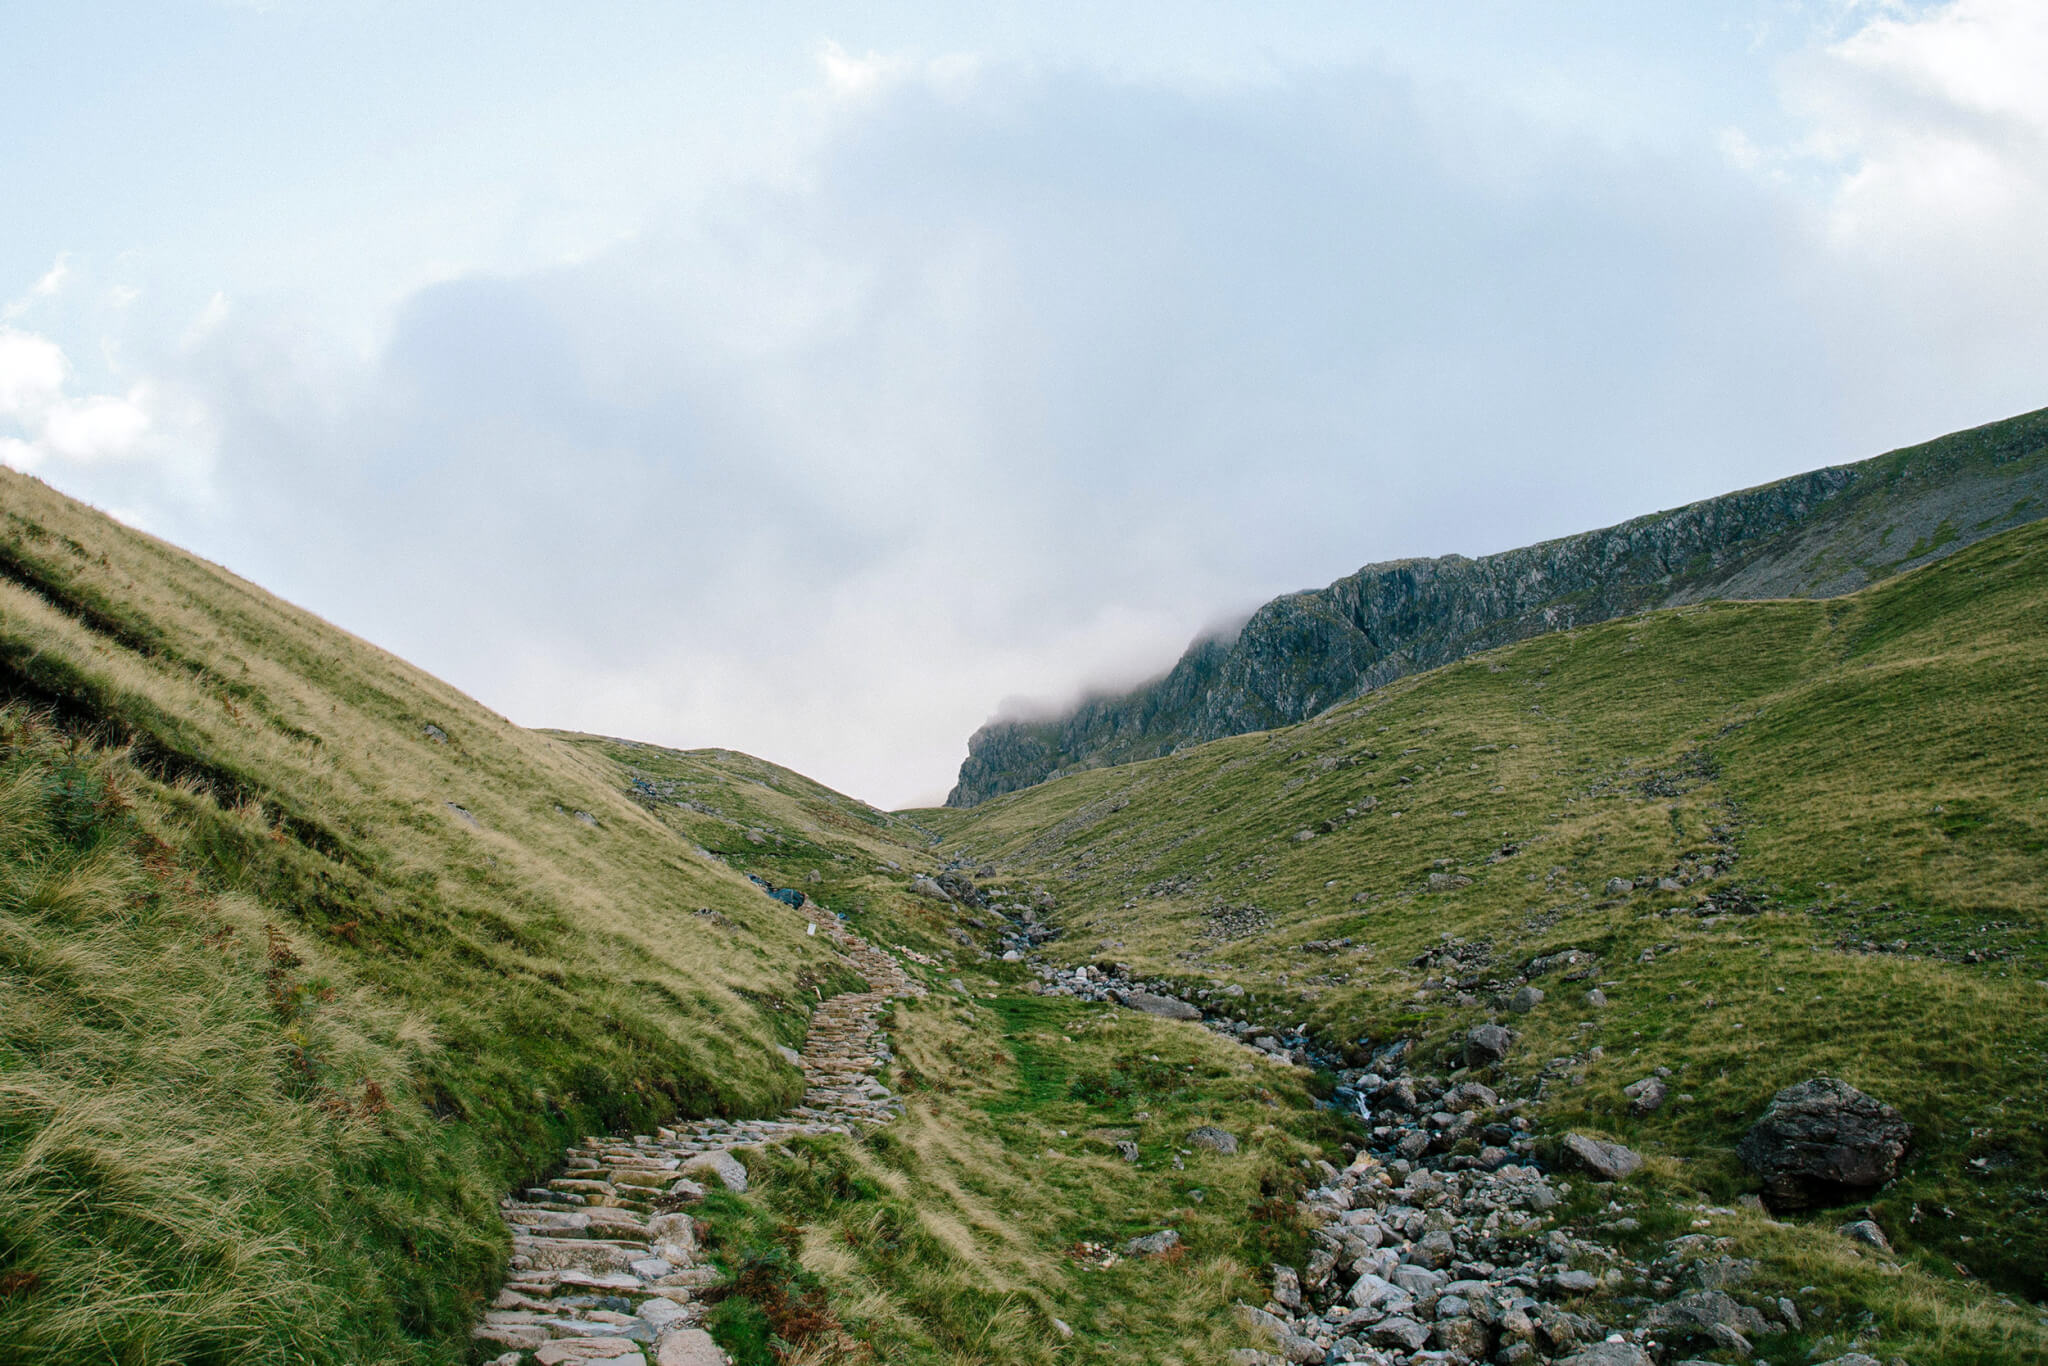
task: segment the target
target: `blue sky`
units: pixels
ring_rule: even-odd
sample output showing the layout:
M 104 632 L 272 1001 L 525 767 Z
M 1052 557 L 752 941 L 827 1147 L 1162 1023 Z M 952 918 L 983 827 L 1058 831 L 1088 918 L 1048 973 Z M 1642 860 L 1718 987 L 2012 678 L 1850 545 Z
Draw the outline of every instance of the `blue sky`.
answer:
M 1271 596 L 1401 554 L 1484 553 L 1883 449 L 2047 403 L 2048 8 L 2023 0 L 1944 3 L 1087 5 L 538 6 L 274 1 L 0 9 L 0 458 L 216 560 L 438 673 L 519 721 L 751 750 L 888 805 L 942 794 L 970 731 L 1007 696 L 1055 698 L 1164 669 L 1195 630 Z

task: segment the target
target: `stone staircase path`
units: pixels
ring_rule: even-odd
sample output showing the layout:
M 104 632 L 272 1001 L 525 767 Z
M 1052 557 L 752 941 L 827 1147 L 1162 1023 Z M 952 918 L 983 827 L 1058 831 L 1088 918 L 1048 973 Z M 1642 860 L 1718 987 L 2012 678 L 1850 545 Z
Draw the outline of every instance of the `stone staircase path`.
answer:
M 687 1204 L 713 1182 L 743 1191 L 747 1174 L 738 1154 L 799 1135 L 854 1132 L 892 1120 L 901 1106 L 874 1075 L 892 1058 L 877 1019 L 892 998 L 926 994 L 891 955 L 829 921 L 820 927 L 852 960 L 871 988 L 830 997 L 815 1010 L 800 1061 L 808 1085 L 800 1103 L 779 1120 L 689 1120 L 647 1136 L 588 1138 L 569 1152 L 560 1178 L 501 1201 L 501 1213 L 514 1235 L 508 1282 L 473 1333 L 480 1343 L 505 1349 L 492 1366 L 600 1362 L 628 1366 L 723 1366 L 727 1359 L 699 1325 L 704 1310 L 696 1295 L 719 1276 L 701 1261 Z

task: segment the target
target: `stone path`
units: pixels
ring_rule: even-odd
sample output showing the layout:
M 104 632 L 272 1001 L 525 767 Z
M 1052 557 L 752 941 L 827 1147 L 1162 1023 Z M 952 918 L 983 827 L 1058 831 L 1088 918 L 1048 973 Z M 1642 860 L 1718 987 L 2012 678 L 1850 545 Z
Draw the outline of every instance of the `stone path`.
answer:
M 589 1138 L 568 1153 L 562 1177 L 503 1201 L 501 1212 L 514 1237 L 507 1284 L 473 1334 L 480 1342 L 505 1348 L 493 1366 L 598 1362 L 644 1366 L 723 1366 L 727 1359 L 699 1325 L 704 1306 L 695 1297 L 719 1275 L 699 1259 L 692 1217 L 683 1206 L 703 1196 L 704 1182 L 744 1191 L 747 1178 L 739 1153 L 799 1135 L 852 1132 L 893 1119 L 901 1107 L 874 1075 L 892 1057 L 877 1018 L 892 998 L 926 994 L 892 956 L 829 921 L 820 928 L 844 950 L 871 986 L 869 991 L 836 995 L 816 1008 L 800 1062 L 808 1084 L 801 1103 L 780 1120 L 691 1120 L 646 1136 Z

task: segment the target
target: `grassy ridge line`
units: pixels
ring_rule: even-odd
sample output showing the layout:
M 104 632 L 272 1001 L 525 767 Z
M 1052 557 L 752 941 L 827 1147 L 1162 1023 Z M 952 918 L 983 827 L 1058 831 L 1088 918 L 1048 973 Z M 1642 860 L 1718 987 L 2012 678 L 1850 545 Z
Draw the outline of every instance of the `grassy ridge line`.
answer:
M 1537 977 L 1548 999 L 1512 1022 L 1523 1036 L 1510 1065 L 1544 1090 L 1548 1123 L 1593 1126 L 1681 1162 L 1685 1181 L 1730 1200 L 1748 1184 L 1731 1147 L 1776 1088 L 1830 1070 L 1902 1107 L 1919 1134 L 1907 1172 L 1872 1207 L 1916 1264 L 1954 1283 L 1958 1268 L 2034 1298 L 2048 1275 L 2048 992 L 2040 888 L 2048 879 L 2048 528 L 2012 530 L 1909 575 L 1836 601 L 1715 604 L 1659 612 L 1523 643 L 1396 684 L 1302 725 L 1220 741 L 1165 759 L 1068 777 L 967 811 L 913 813 L 947 836 L 944 847 L 1052 881 L 1071 931 L 1051 952 L 1075 960 L 1113 957 L 1206 991 L 1232 982 L 1250 989 L 1248 1013 L 1314 1023 L 1330 1037 L 1417 1035 L 1438 1051 L 1500 1005 L 1534 960 L 1572 948 L 1598 959 L 1585 980 Z M 1656 1065 L 1670 1066 L 1686 1099 L 1649 1116 L 1630 1115 L 1618 1090 Z M 1682 885 L 1608 893 L 1609 879 L 1663 877 Z M 1583 998 L 1597 984 L 1613 1004 L 1603 1011 Z
M 802 1036 L 806 984 L 837 972 L 839 961 L 803 923 L 628 797 L 628 774 L 599 753 L 516 727 L 429 676 L 218 569 L 7 471 L 0 481 L 0 683 L 16 704 L 49 713 L 82 756 L 98 743 L 118 804 L 94 808 L 136 867 L 154 860 L 190 879 L 197 909 L 149 928 L 107 923 L 109 961 L 143 963 L 180 931 L 203 938 L 226 926 L 262 981 L 267 921 L 324 985 L 286 1011 L 270 1003 L 271 1052 L 296 1049 L 323 1086 L 295 1102 L 311 1106 L 374 1081 L 385 1100 L 370 1123 L 399 1145 L 374 1180 L 357 1171 L 316 1124 L 279 1131 L 193 1096 L 186 1148 L 231 1174 L 295 1166 L 350 1194 L 327 1211 L 329 1236 L 359 1245 L 363 1261 L 297 1310 L 310 1336 L 143 1272 L 121 1292 L 136 1314 L 101 1317 L 94 1330 L 125 1360 L 205 1359 L 213 1334 L 239 1322 L 232 1360 L 437 1360 L 458 1352 L 477 1301 L 503 1263 L 490 1203 L 506 1186 L 542 1172 L 570 1138 L 648 1124 L 676 1110 L 761 1114 L 790 1104 L 802 1082 L 770 1045 Z M 0 1246 L 9 1340 L 62 1356 L 64 1325 L 108 1294 L 35 1270 L 64 1247 L 70 1215 L 9 1224 Z M 75 1115 L 110 1113 L 86 1073 L 58 1069 L 36 1121 L 8 1128 L 4 1158 L 17 1177 L 33 1168 L 40 1135 L 73 1131 Z M 206 1012 L 168 978 L 160 1001 L 114 1011 L 109 1029 L 199 1044 Z M 111 1188 L 77 1198 L 76 1216 L 116 1243 L 160 1237 L 146 1210 Z M 0 966 L 19 992 L 42 990 L 59 967 L 26 928 Z M 55 1067 L 39 1024 L 10 1022 L 10 1069 Z M 264 1271 L 255 1261 L 228 1280 L 256 1306 L 265 1301 Z M 46 756 L 31 765 L 61 787 L 64 767 Z

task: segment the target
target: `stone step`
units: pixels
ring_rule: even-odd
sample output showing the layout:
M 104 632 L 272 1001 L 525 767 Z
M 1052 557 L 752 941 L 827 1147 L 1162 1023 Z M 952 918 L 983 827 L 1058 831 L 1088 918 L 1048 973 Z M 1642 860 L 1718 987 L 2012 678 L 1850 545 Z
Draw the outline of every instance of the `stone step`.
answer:
M 888 1122 L 903 1108 L 875 1076 L 894 1059 L 877 1017 L 893 998 L 926 994 L 890 956 L 840 928 L 826 929 L 868 980 L 871 990 L 837 995 L 816 1009 L 799 1060 L 807 1084 L 801 1102 L 779 1118 L 731 1121 L 712 1118 L 662 1127 L 652 1134 L 590 1136 L 566 1153 L 561 1176 L 501 1202 L 501 1216 L 513 1233 L 513 1261 L 506 1284 L 473 1332 L 478 1340 L 530 1354 L 544 1366 L 571 1361 L 646 1362 L 663 1339 L 675 1350 L 700 1337 L 695 1292 L 719 1280 L 714 1269 L 655 1256 L 648 1237 L 655 1202 L 693 1158 L 709 1153 L 753 1151 L 794 1136 L 855 1131 Z M 599 1307 L 606 1298 L 638 1306 L 634 1315 Z M 690 1240 L 661 1244 L 682 1256 Z

